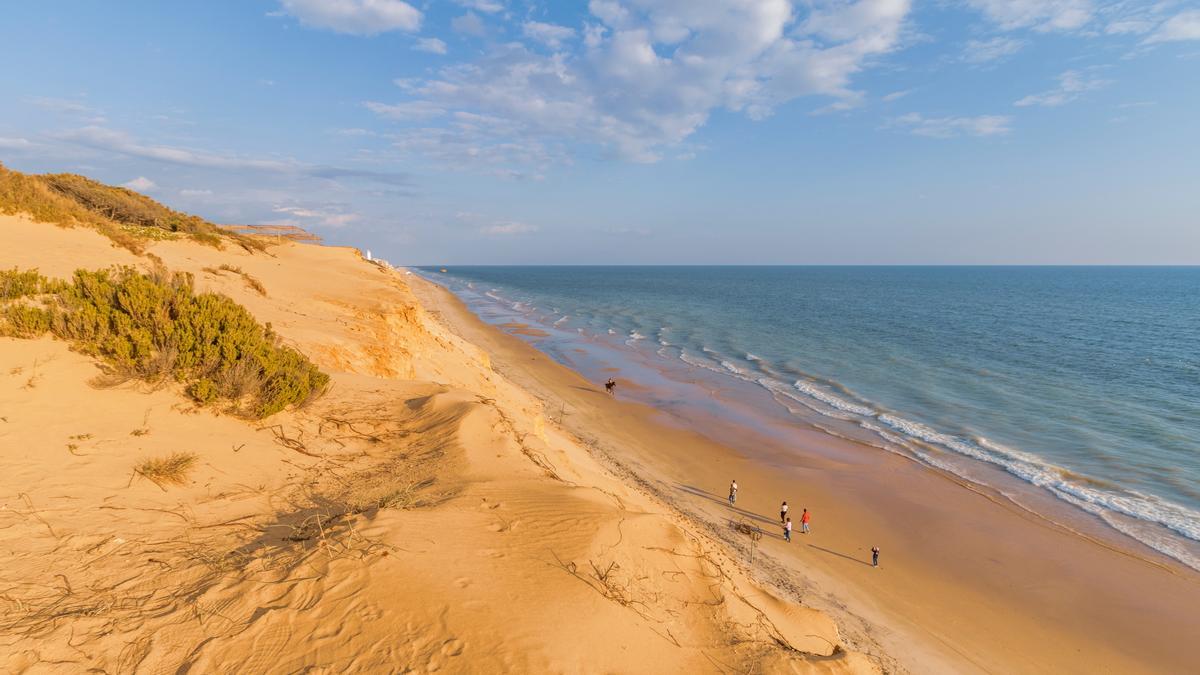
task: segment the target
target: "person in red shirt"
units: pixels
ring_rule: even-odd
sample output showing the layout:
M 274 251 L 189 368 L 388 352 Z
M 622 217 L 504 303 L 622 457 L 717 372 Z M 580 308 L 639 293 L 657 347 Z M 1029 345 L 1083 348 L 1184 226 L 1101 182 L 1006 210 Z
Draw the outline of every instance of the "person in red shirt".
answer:
M 810 531 L 809 525 L 811 518 L 811 514 L 804 508 L 801 518 L 801 529 L 802 533 L 809 533 Z

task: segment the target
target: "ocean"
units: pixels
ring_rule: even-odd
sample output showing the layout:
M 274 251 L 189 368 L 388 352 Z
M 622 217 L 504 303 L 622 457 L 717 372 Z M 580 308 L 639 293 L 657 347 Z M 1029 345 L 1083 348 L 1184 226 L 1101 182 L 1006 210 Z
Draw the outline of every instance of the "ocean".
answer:
M 973 481 L 994 484 L 997 471 L 1042 495 L 1200 570 L 1200 268 L 1124 267 L 740 267 L 709 266 L 593 267 L 422 267 L 416 271 L 449 288 L 488 323 L 526 323 L 547 335 L 528 338 L 549 355 L 599 381 L 616 365 L 624 376 L 648 381 L 678 397 L 711 401 L 704 391 L 762 392 L 754 401 L 763 416 L 784 417 L 906 456 Z M 755 423 L 739 410 L 737 423 Z M 998 487 L 1018 501 L 1023 493 Z

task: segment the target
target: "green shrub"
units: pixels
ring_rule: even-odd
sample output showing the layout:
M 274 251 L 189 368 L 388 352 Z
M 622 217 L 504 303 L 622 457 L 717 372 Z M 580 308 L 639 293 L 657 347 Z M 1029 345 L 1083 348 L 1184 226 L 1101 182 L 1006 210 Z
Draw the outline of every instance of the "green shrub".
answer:
M 196 381 L 189 385 L 186 392 L 198 402 L 202 404 L 208 404 L 215 400 L 219 397 L 219 392 L 217 387 L 212 381 L 205 378 Z
M 5 324 L 14 335 L 26 336 L 49 329 L 58 337 L 70 341 L 75 348 L 105 361 L 113 375 L 152 381 L 170 377 L 188 384 L 186 392 L 202 404 L 221 399 L 232 401 L 235 412 L 252 417 L 266 417 L 292 405 L 302 404 L 323 391 L 330 379 L 302 354 L 281 344 L 269 326 L 260 325 L 247 310 L 224 295 L 194 292 L 191 275 L 160 270 L 146 275 L 128 267 L 97 271 L 77 270 L 69 284 L 39 281 L 46 310 L 14 302 L 5 307 Z
M 41 336 L 49 330 L 51 321 L 51 314 L 45 308 L 15 303 L 0 309 L 0 335 L 22 338 L 32 338 Z
M 11 270 L 0 270 L 0 301 L 4 301 L 39 294 L 46 279 L 35 270 L 20 271 L 15 268 Z

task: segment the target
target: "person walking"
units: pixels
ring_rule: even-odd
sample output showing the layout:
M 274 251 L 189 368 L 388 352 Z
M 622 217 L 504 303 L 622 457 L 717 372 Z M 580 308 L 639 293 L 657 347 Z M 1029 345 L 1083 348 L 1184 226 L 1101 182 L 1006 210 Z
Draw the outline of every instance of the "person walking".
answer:
M 615 392 L 616 382 L 614 378 L 609 378 L 605 384 L 605 389 L 607 393 L 611 396 L 615 396 Z
M 789 507 L 787 502 L 783 500 L 781 507 L 780 515 L 781 519 L 781 523 L 785 521 Z
M 802 533 L 810 533 L 810 525 L 811 515 L 806 508 L 803 511 L 801 518 L 801 529 Z
M 872 567 L 878 567 L 878 562 L 880 551 L 879 546 L 873 546 L 871 550 L 872 554 Z
M 734 506 L 737 496 L 738 486 L 735 478 L 731 483 L 729 490 L 729 495 L 728 499 L 731 506 Z
M 784 526 L 784 532 L 783 532 L 785 540 L 789 543 L 791 542 L 792 527 L 792 523 L 789 517 L 785 519 Z

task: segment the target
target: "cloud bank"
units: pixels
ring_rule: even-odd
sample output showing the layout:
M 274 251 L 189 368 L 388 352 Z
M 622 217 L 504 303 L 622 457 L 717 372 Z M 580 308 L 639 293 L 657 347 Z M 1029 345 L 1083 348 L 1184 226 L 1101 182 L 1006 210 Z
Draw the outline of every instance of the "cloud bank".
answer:
M 802 13 L 788 0 L 694 2 L 690 0 L 592 0 L 581 26 L 571 27 L 530 21 L 521 25 L 521 33 L 530 43 L 515 41 L 492 45 L 478 61 L 445 66 L 429 77 L 400 82 L 406 101 L 367 104 L 376 113 L 391 120 L 437 120 L 437 127 L 399 132 L 398 147 L 409 149 L 439 135 L 437 129 L 454 129 L 477 141 L 471 144 L 476 154 L 505 152 L 513 162 L 520 155 L 552 156 L 565 161 L 582 146 L 638 162 L 659 162 L 666 148 L 680 144 L 704 125 L 715 110 L 723 109 L 761 120 L 778 107 L 803 96 L 817 96 L 842 109 L 861 104 L 865 94 L 853 86 L 853 78 L 875 60 L 903 46 L 910 0 L 814 0 Z M 470 25 L 455 23 L 457 30 L 481 34 L 487 29 L 476 14 Z

